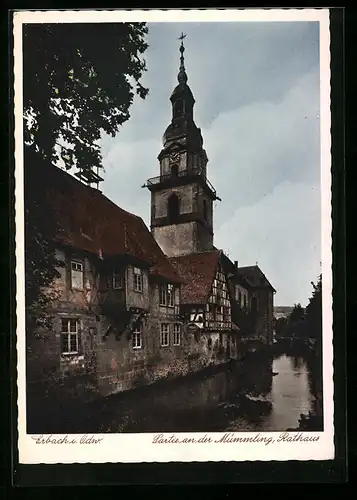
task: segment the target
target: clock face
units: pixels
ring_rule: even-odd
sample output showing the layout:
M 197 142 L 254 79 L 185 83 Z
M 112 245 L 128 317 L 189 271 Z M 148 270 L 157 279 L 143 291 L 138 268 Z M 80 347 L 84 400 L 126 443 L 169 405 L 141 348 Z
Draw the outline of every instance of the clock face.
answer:
M 176 151 L 177 152 L 174 152 L 170 153 L 170 154 L 169 158 L 171 163 L 175 163 L 179 161 L 180 155 L 180 153 Z

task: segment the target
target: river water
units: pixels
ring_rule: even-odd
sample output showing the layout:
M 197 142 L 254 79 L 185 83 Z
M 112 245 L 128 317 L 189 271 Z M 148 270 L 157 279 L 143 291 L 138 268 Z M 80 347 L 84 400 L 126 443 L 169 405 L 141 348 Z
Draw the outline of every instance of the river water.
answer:
M 238 363 L 234 362 L 209 374 L 200 374 L 148 387 L 127 393 L 111 396 L 88 409 L 86 431 L 93 432 L 189 432 L 252 431 L 283 431 L 297 428 L 300 414 L 306 414 L 314 409 L 313 380 L 306 361 L 302 357 L 280 354 L 270 359 L 251 359 Z

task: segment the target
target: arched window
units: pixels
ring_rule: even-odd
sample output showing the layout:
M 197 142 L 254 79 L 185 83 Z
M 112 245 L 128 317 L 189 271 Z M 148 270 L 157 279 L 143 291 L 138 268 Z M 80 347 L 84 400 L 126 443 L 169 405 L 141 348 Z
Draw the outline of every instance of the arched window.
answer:
M 177 222 L 180 212 L 180 201 L 177 195 L 173 194 L 169 197 L 168 202 L 168 217 L 170 222 L 173 223 Z
M 208 206 L 207 201 L 205 198 L 203 201 L 203 216 L 205 221 L 207 221 L 208 215 Z
M 178 166 L 179 165 L 176 164 L 172 165 L 171 169 L 171 173 L 172 177 L 178 177 Z

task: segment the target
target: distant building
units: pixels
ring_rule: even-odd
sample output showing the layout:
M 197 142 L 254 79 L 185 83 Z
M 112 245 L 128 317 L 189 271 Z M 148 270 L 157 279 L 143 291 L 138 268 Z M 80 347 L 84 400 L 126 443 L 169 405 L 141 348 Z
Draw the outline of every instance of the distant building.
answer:
M 283 318 L 287 318 L 291 313 L 293 309 L 293 306 L 275 306 L 274 309 L 274 318 L 276 319 Z

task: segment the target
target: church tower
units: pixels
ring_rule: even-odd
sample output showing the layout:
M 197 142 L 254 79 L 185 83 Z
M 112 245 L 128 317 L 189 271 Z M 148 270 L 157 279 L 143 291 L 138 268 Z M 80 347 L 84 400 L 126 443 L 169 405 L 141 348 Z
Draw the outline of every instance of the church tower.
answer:
M 172 119 L 163 136 L 163 147 L 158 157 L 160 164 L 160 176 L 149 179 L 145 185 L 151 192 L 151 231 L 157 242 L 167 256 L 176 256 L 213 250 L 213 201 L 219 199 L 214 188 L 207 178 L 207 165 L 208 159 L 204 149 L 201 131 L 194 122 L 193 111 L 195 100 L 190 88 L 187 83 L 188 79 L 184 64 L 184 49 L 183 40 L 186 36 L 182 34 L 180 38 L 180 64 L 178 76 L 178 84 L 173 91 L 170 99 L 172 106 Z

